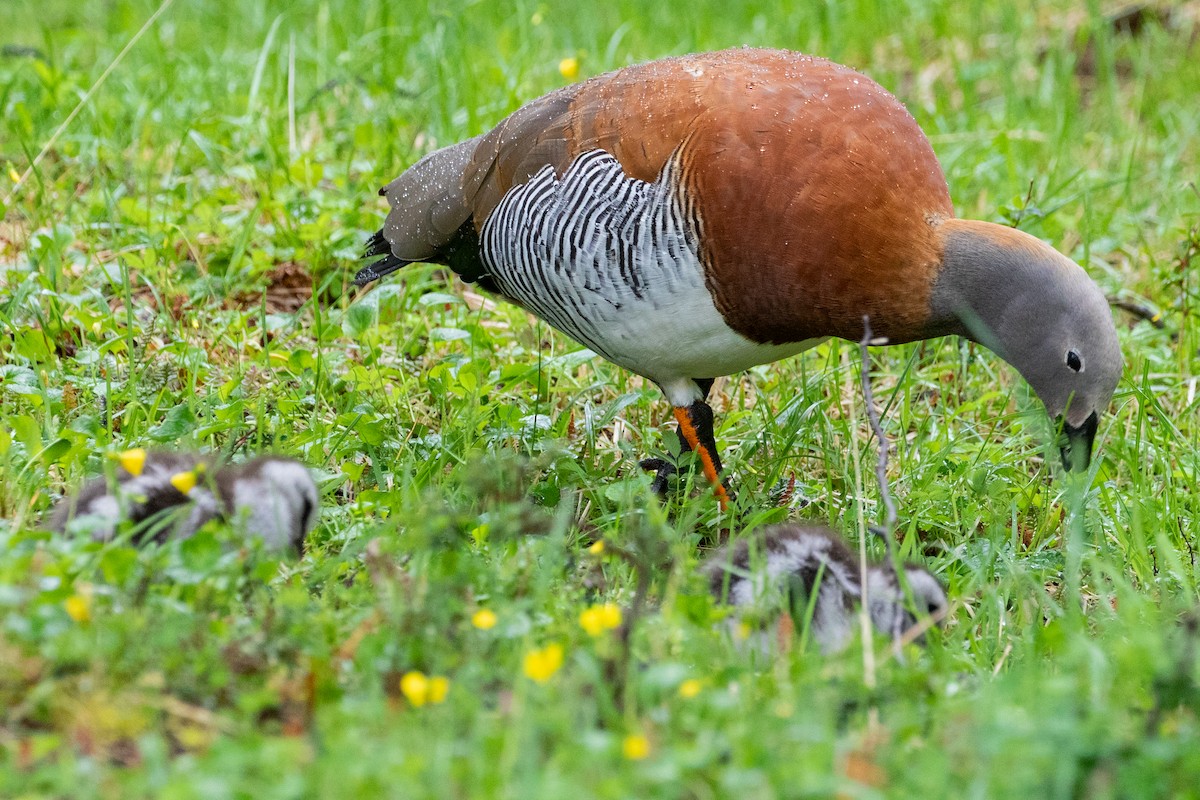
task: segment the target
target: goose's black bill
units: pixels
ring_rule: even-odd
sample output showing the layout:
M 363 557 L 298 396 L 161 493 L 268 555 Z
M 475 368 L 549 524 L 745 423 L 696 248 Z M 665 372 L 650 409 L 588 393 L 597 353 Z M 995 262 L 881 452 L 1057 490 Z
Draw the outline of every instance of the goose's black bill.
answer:
M 1077 472 L 1085 470 L 1089 467 L 1096 433 L 1098 428 L 1098 416 L 1094 411 L 1081 426 L 1075 427 L 1064 422 L 1062 429 L 1062 439 L 1061 450 L 1064 466 L 1067 471 Z

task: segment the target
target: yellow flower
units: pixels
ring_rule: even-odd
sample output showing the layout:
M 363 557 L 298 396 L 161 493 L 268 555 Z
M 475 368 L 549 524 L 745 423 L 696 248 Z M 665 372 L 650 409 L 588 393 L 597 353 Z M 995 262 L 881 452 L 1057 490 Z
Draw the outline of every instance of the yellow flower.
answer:
M 410 704 L 415 707 L 421 707 L 427 703 L 434 704 L 440 704 L 446 699 L 450 686 L 449 679 L 444 676 L 432 676 L 428 677 L 419 671 L 411 671 L 402 676 L 400 683 L 400 689 Z
M 64 600 L 64 606 L 67 613 L 75 622 L 85 622 L 91 620 L 90 605 L 90 598 L 85 595 L 77 594 L 73 594 Z
M 147 454 L 145 448 L 134 448 L 122 452 L 117 455 L 117 459 L 121 467 L 132 476 L 140 476 L 144 468 Z
M 563 77 L 569 80 L 574 80 L 578 77 L 579 71 L 579 60 L 575 57 L 569 57 L 561 60 L 558 66 L 559 70 Z
M 739 641 L 744 641 L 749 638 L 754 629 L 745 621 L 740 621 L 734 631 L 734 638 Z
M 192 489 L 196 486 L 197 480 L 197 470 L 189 470 L 191 471 L 180 472 L 175 474 L 170 477 L 170 484 L 180 492 L 185 495 L 189 494 Z
M 171 728 L 172 738 L 177 741 L 183 750 L 189 752 L 202 751 L 211 746 L 217 735 L 216 729 L 187 722 L 181 722 Z
M 14 168 L 10 167 L 9 170 L 9 177 L 14 184 L 20 183 L 21 176 Z
M 476 611 L 472 616 L 471 621 L 473 626 L 481 630 L 488 630 L 494 627 L 498 621 L 497 615 L 492 610 L 484 608 Z
M 440 704 L 446 699 L 450 686 L 449 680 L 444 676 L 434 676 L 429 679 L 428 686 L 428 701 L 433 704 Z
M 559 670 L 563 661 L 563 647 L 557 643 L 552 643 L 541 649 L 531 651 L 524 656 L 523 663 L 523 671 L 526 676 L 539 683 L 545 683 Z
M 606 603 L 600 607 L 601 613 L 601 621 L 606 628 L 613 629 L 621 625 L 622 621 L 622 613 L 620 607 L 613 603 Z
M 642 760 L 648 757 L 651 749 L 648 739 L 643 734 L 634 734 L 625 737 L 622 743 L 622 752 L 625 758 L 631 760 Z
M 702 689 L 702 682 L 694 678 L 683 680 L 678 689 L 679 696 L 685 699 L 690 699 L 696 697 Z
M 598 556 L 604 553 L 605 549 L 605 544 L 603 540 L 598 540 L 591 545 L 591 546 L 587 548 L 587 552 L 593 555 Z
M 402 676 L 400 683 L 400 689 L 409 703 L 415 707 L 423 706 L 430 698 L 430 681 L 424 674 L 418 671 L 410 671 Z
M 580 615 L 580 624 L 589 635 L 595 637 L 601 635 L 604 631 L 616 628 L 621 624 L 622 618 L 620 607 L 612 603 L 607 603 L 600 605 L 594 605 L 584 610 Z

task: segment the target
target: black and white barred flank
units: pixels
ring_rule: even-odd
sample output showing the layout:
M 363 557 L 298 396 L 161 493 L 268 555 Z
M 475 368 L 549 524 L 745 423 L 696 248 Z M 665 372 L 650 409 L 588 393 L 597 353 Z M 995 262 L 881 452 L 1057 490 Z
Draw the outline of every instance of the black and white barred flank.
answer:
M 630 311 L 662 312 L 674 297 L 705 288 L 698 252 L 699 222 L 677 188 L 678 161 L 673 157 L 653 184 L 628 177 L 615 157 L 599 149 L 581 154 L 559 179 L 550 165 L 542 168 L 526 184 L 513 188 L 488 217 L 481 233 L 480 252 L 489 276 L 506 296 L 611 361 L 622 363 L 621 348 L 612 341 L 629 328 Z

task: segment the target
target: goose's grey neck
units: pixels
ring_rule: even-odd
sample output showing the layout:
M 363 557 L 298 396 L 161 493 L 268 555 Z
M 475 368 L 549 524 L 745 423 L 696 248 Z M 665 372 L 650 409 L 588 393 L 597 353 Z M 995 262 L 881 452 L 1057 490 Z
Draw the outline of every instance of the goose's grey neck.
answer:
M 1081 294 L 1099 293 L 1081 268 L 1041 240 L 1017 230 L 990 223 L 957 219 L 944 221 L 938 230 L 943 243 L 943 266 L 934 285 L 931 300 L 931 335 L 956 334 L 982 344 L 1012 363 L 1020 358 L 1008 333 L 1018 318 L 1025 316 L 1030 309 L 1047 308 L 1077 300 Z

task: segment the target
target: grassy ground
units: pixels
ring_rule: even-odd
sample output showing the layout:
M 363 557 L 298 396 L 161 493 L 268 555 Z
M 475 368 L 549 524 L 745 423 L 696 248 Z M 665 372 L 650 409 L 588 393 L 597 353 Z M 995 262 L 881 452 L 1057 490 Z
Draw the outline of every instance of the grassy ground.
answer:
M 1197 580 L 1200 326 L 1194 317 L 1200 249 L 1200 115 L 1195 3 L 1136 26 L 1113 26 L 1106 6 L 958 1 L 809 3 L 613 0 L 603 4 L 309 0 L 245 3 L 177 0 L 108 76 L 19 190 L 13 182 L 158 5 L 144 0 L 5 0 L 0 14 L 0 500 L 0 797 L 757 797 L 802 796 L 1087 797 L 1200 796 Z M 768 660 L 739 650 L 712 625 L 718 616 L 693 573 L 703 544 L 729 523 L 702 490 L 659 509 L 634 463 L 674 440 L 658 392 L 523 315 L 420 267 L 365 294 L 347 286 L 356 255 L 384 212 L 374 190 L 430 148 L 481 132 L 524 101 L 565 82 L 559 61 L 575 57 L 581 77 L 651 57 L 746 43 L 803 49 L 862 68 L 903 99 L 933 140 L 961 215 L 1010 222 L 1050 241 L 1085 265 L 1111 296 L 1161 312 L 1162 327 L 1117 310 L 1127 368 L 1087 481 L 1060 475 L 1040 405 L 992 354 L 950 340 L 876 351 L 872 369 L 886 429 L 897 445 L 888 477 L 901 509 L 901 550 L 944 578 L 955 604 L 945 629 L 898 659 L 880 642 L 825 659 L 799 645 Z M 294 454 L 320 470 L 326 503 L 308 555 L 296 562 L 238 544 L 221 528 L 153 551 L 54 538 L 36 527 L 53 500 L 126 446 L 159 445 Z M 740 529 L 793 516 L 826 520 L 852 533 L 881 516 L 853 346 L 834 344 L 720 384 L 718 433 L 739 492 Z M 626 672 L 611 631 L 590 637 L 578 617 L 594 604 L 630 605 L 639 570 L 612 555 L 619 545 L 657 564 Z M 404 673 L 448 678 L 445 699 L 424 697 Z

